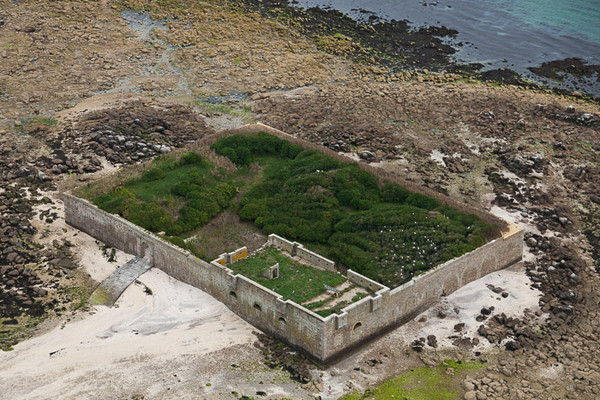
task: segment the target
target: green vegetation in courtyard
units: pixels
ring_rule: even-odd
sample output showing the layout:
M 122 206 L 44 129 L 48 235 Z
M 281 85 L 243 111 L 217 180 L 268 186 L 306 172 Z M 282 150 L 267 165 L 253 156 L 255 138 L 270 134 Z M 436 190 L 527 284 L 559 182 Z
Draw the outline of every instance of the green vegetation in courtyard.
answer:
M 185 248 L 190 247 L 184 242 L 183 237 L 206 223 L 229 205 L 231 198 L 236 194 L 236 187 L 232 177 L 226 177 L 224 173 L 213 174 L 213 165 L 196 153 L 191 152 L 184 155 L 178 160 L 168 157 L 160 158 L 154 161 L 150 169 L 146 170 L 140 179 L 130 180 L 108 192 L 93 198 L 93 202 L 106 211 L 119 214 L 132 222 L 153 232 L 165 232 L 173 243 Z
M 369 294 L 361 292 L 354 295 L 350 301 L 347 300 L 337 301 L 337 297 L 333 295 L 325 299 L 315 301 L 308 303 L 303 304 L 305 308 L 309 309 L 318 314 L 324 317 L 326 317 L 333 313 L 340 313 L 342 309 L 352 303 L 356 302 L 365 297 Z M 353 289 L 356 285 L 350 285 L 341 291 L 341 295 Z M 319 308 L 322 309 L 315 310 Z
M 296 240 L 342 266 L 356 271 L 391 287 L 398 286 L 430 268 L 478 247 L 497 233 L 496 228 L 483 222 L 474 215 L 465 214 L 443 205 L 431 197 L 409 192 L 397 184 L 383 183 L 355 163 L 348 163 L 265 133 L 225 136 L 210 146 L 216 153 L 230 159 L 237 167 L 237 171 L 226 173 L 195 153 L 187 153 L 179 159 L 164 156 L 155 160 L 139 179 L 129 180 L 109 192 L 93 197 L 93 202 L 106 211 L 116 213 L 153 232 L 164 231 L 171 242 L 198 254 L 202 253 L 187 238 L 225 209 L 235 212 L 244 220 L 251 222 L 266 234 L 274 233 L 292 240 Z M 242 193 L 231 201 L 239 188 L 243 188 Z
M 234 135 L 220 139 L 212 147 L 216 152 L 229 158 L 243 169 L 254 162 L 264 166 L 264 179 L 250 189 L 241 200 L 239 213 L 242 218 L 253 222 L 266 233 L 274 233 L 313 247 L 329 248 L 324 255 L 358 272 L 389 286 L 395 287 L 411 279 L 414 275 L 478 247 L 494 234 L 496 228 L 481 221 L 474 215 L 463 214 L 441 204 L 435 199 L 416 193 L 410 193 L 399 185 L 388 183 L 381 185 L 377 178 L 354 163 L 345 163 L 313 150 L 305 150 L 298 146 L 273 136 L 260 133 L 256 135 Z M 275 163 L 273 155 L 279 159 Z
M 478 362 L 466 363 L 461 363 L 451 360 L 442 361 L 439 366 L 433 368 L 423 367 L 408 371 L 397 377 L 384 382 L 372 389 L 368 389 L 363 393 L 353 392 L 339 399 L 340 400 L 389 400 L 393 399 L 414 400 L 451 400 L 458 399 L 459 394 L 458 389 L 460 380 L 455 378 L 465 371 L 482 368 L 486 365 Z
M 274 248 L 268 248 L 250 257 L 236 262 L 229 266 L 232 270 L 243 275 L 283 296 L 285 300 L 289 299 L 299 304 L 317 296 L 325 291 L 324 284 L 335 287 L 347 280 L 342 276 L 334 272 L 320 270 L 299 263 L 284 255 L 278 250 Z M 279 277 L 274 279 L 268 279 L 263 276 L 264 271 L 275 263 L 279 263 Z

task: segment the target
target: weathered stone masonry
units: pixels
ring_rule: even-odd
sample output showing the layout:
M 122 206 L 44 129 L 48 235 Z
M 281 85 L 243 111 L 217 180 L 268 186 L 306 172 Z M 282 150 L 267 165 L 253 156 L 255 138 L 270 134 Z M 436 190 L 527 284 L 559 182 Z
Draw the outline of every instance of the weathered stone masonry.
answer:
M 324 318 L 289 300 L 284 301 L 280 295 L 217 263 L 207 263 L 118 216 L 106 213 L 87 201 L 64 193 L 65 217 L 67 223 L 87 233 L 108 245 L 149 260 L 153 265 L 175 278 L 205 291 L 228 306 L 234 312 L 258 328 L 293 346 L 301 349 L 322 363 L 326 364 L 347 354 L 349 350 L 405 322 L 437 302 L 442 295 L 447 295 L 470 282 L 492 272 L 510 265 L 521 259 L 523 248 L 523 230 L 513 225 L 509 232 L 471 252 L 447 262 L 394 289 L 386 287 L 350 270 L 347 275 L 350 280 L 373 290 L 375 294 L 364 298 L 344 308 L 341 314 L 334 314 Z
M 297 242 L 292 242 L 281 237 L 275 234 L 270 234 L 268 237 L 267 245 L 271 245 L 283 250 L 304 260 L 314 266 L 328 271 L 335 272 L 335 262 L 324 257 L 307 249 L 301 244 Z

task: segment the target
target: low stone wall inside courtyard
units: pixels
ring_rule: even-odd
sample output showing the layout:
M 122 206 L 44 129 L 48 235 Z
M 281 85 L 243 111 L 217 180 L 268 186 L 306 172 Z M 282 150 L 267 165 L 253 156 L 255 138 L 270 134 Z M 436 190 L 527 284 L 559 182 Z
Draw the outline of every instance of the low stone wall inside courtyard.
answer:
M 270 234 L 268 237 L 267 245 L 271 245 L 298 257 L 303 260 L 312 265 L 327 271 L 335 272 L 335 262 L 307 249 L 301 244 L 297 242 L 292 242 L 275 234 Z
M 248 251 L 246 246 L 245 246 L 228 253 L 224 253 L 220 255 L 214 260 L 211 261 L 211 264 L 215 263 L 222 266 L 227 266 L 240 260 L 244 259 L 248 257 Z

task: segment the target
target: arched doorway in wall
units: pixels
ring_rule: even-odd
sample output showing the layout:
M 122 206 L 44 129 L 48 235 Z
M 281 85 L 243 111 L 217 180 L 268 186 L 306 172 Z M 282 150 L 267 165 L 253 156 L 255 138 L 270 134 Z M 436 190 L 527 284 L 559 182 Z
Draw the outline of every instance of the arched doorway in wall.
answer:
M 349 325 L 350 331 L 350 339 L 353 340 L 358 340 L 363 337 L 364 332 L 364 328 L 365 328 L 362 321 L 358 321 L 354 323 Z

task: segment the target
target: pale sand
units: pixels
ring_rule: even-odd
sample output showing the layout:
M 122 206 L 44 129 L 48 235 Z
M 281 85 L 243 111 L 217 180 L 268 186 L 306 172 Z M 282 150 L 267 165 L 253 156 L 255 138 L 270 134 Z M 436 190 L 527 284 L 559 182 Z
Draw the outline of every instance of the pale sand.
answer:
M 50 209 L 58 215 L 58 218 L 50 224 L 40 219 L 38 214 L 32 219 L 31 223 L 37 230 L 34 240 L 38 243 L 43 244 L 48 244 L 55 240 L 62 241 L 64 238 L 73 244 L 72 248 L 80 264 L 90 276 L 90 277 L 98 282 L 102 281 L 121 265 L 133 258 L 132 255 L 116 250 L 114 262 L 108 262 L 102 251 L 103 244 L 88 235 L 73 228 L 65 223 L 64 216 L 64 205 L 57 192 L 45 192 L 42 196 L 46 196 L 52 199 L 53 203 L 40 205 L 34 207 L 34 211 L 42 211 Z
M 123 294 L 113 308 L 99 306 L 91 313 L 81 312 L 74 320 L 15 346 L 13 351 L 0 353 L 0 398 L 13 399 L 31 399 L 96 397 L 103 392 L 107 398 L 129 392 L 131 388 L 139 386 L 142 393 L 147 393 L 149 388 L 156 384 L 154 374 L 129 376 L 128 370 L 141 367 L 152 369 L 160 375 L 173 375 L 169 366 L 178 364 L 190 356 L 196 357 L 236 345 L 251 343 L 257 339 L 252 333 L 253 327 L 238 317 L 225 306 L 204 292 L 174 279 L 157 269 L 151 269 L 138 279 L 143 285 L 133 284 Z M 93 238 L 66 225 L 61 202 L 56 202 L 56 211 L 61 217 L 50 225 L 36 218 L 35 225 L 40 228 L 39 242 L 45 242 L 64 237 L 73 243 L 82 265 L 95 280 L 102 280 L 120 265 L 133 257 L 122 252 L 117 252 L 117 263 L 109 263 L 103 255 L 100 246 Z M 144 285 L 152 291 L 152 295 L 146 294 Z M 121 386 L 125 392 L 118 391 Z M 48 205 L 37 208 L 45 209 Z
M 170 375 L 169 364 L 178 362 L 192 356 L 196 357 L 238 344 L 248 344 L 255 340 L 252 327 L 204 292 L 177 281 L 158 270 L 152 269 L 138 279 L 153 291 L 152 295 L 147 295 L 141 285 L 132 285 L 124 293 L 113 308 L 99 306 L 94 313 L 82 315 L 81 319 L 67 323 L 64 328 L 58 327 L 47 333 L 16 345 L 13 351 L 0 354 L 0 385 L 7 398 L 41 399 L 50 398 L 74 398 L 84 395 L 97 395 L 113 384 L 129 388 L 139 386 L 146 388 L 154 384 L 152 374 L 129 376 L 128 371 L 132 368 L 142 367 L 156 370 L 160 365 L 159 375 Z M 100 374 L 104 379 L 87 379 Z M 128 382 L 133 378 L 139 382 Z
M 481 342 L 474 350 L 487 351 L 492 347 L 486 339 L 478 336 L 477 330 L 480 325 L 484 324 L 488 321 L 479 322 L 475 320 L 483 307 L 494 307 L 493 315 L 504 313 L 508 316 L 521 317 L 526 309 L 533 313 L 539 309 L 539 298 L 542 294 L 539 290 L 532 288 L 530 279 L 526 276 L 524 267 L 521 262 L 506 269 L 492 273 L 463 287 L 450 295 L 439 303 L 394 332 L 402 335 L 408 343 L 408 341 L 431 335 L 436 335 L 439 348 L 451 348 L 454 339 L 449 339 L 448 336 L 467 337 L 471 338 L 479 337 Z M 508 294 L 507 299 L 495 293 L 486 286 L 488 284 L 503 288 Z M 466 323 L 461 333 L 454 331 L 454 326 L 459 323 Z M 440 310 L 447 316 L 443 319 L 438 317 Z M 427 322 L 417 322 L 423 317 L 427 317 Z

